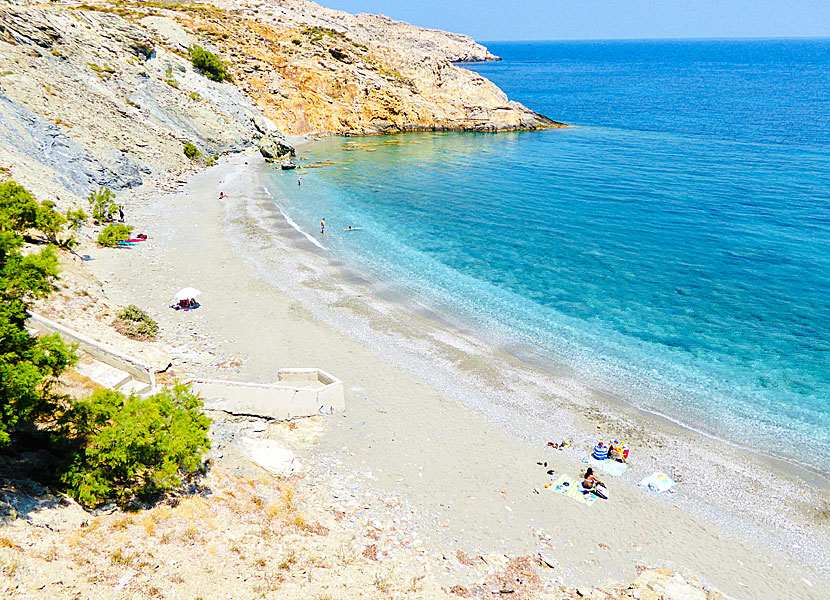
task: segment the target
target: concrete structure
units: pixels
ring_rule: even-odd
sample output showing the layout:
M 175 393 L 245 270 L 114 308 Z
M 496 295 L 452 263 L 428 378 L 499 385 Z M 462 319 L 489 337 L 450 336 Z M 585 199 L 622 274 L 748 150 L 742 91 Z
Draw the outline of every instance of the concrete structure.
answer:
M 77 365 L 76 370 L 104 387 L 121 390 L 127 393 L 155 393 L 157 389 L 155 373 L 163 369 L 157 369 L 139 360 L 122 353 L 112 347 L 35 313 L 30 312 L 27 327 L 32 333 L 41 335 L 58 334 L 66 343 L 77 346 L 88 358 Z
M 249 383 L 221 380 L 191 379 L 186 382 L 194 392 L 202 398 L 207 409 L 220 410 L 237 415 L 250 415 L 280 420 L 284 420 L 321 414 L 328 414 L 345 409 L 344 390 L 342 382 L 328 373 L 316 368 L 286 368 L 278 371 L 278 382 L 270 384 Z

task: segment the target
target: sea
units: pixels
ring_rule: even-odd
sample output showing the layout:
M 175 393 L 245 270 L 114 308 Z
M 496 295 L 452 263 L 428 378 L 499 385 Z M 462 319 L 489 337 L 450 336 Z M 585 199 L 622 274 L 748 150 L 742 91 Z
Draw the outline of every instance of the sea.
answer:
M 688 41 L 500 42 L 486 45 L 504 61 L 463 65 L 490 79 L 515 100 L 571 128 L 498 134 L 437 132 L 363 138 L 327 138 L 302 151 L 304 164 L 331 161 L 326 167 L 304 169 L 300 187 L 295 173 L 274 171 L 267 182 L 280 209 L 298 227 L 345 264 L 466 323 L 485 340 L 508 347 L 520 347 L 565 366 L 589 383 L 635 406 L 728 441 L 830 472 L 830 40 L 692 40 Z M 319 222 L 325 216 L 328 234 L 321 235 Z

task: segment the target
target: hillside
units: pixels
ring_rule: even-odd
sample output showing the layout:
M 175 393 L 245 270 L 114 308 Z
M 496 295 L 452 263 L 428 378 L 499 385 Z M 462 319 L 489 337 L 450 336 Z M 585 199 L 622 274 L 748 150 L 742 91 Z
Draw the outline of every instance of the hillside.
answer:
M 196 165 L 182 153 L 185 141 L 195 144 L 209 164 L 209 157 L 250 147 L 265 135 L 280 142 L 282 134 L 368 134 L 433 129 L 491 131 L 541 128 L 559 125 L 511 101 L 489 81 L 449 61 L 496 59 L 468 37 L 419 28 L 374 15 L 349 15 L 300 0 L 269 2 L 218 1 L 214 4 L 142 2 L 71 4 L 13 2 L 0 7 L 0 168 L 43 198 L 57 197 L 60 208 L 78 203 L 92 188 L 103 184 L 116 190 L 176 177 Z M 188 50 L 195 43 L 220 56 L 234 82 L 213 82 L 192 67 Z

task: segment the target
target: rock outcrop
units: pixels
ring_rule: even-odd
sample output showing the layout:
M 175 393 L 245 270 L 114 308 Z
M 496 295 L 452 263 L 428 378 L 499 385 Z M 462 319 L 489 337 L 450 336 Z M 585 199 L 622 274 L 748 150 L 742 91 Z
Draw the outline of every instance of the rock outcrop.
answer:
M 327 9 L 307 0 L 286 0 L 270 3 L 241 0 L 213 0 L 218 10 L 169 14 L 198 33 L 205 43 L 212 43 L 233 66 L 240 86 L 250 94 L 282 131 L 301 134 L 318 132 L 372 134 L 419 130 L 497 131 L 562 126 L 508 98 L 499 88 L 481 76 L 453 63 L 498 59 L 467 36 L 422 29 L 381 16 L 349 14 Z

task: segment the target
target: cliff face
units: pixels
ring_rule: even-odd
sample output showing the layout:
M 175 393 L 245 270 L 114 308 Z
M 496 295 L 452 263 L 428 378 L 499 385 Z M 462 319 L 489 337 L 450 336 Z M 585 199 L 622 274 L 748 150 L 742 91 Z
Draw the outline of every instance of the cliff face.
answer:
M 488 60 L 498 59 L 466 36 L 419 28 L 379 16 L 353 15 L 324 8 L 304 0 L 257 2 L 245 0 L 215 0 L 216 10 L 165 12 L 196 34 L 200 42 L 215 49 L 233 65 L 241 88 L 250 94 L 279 128 L 288 133 L 332 132 L 365 134 L 434 129 L 485 131 L 544 128 L 558 125 L 509 99 L 500 89 L 479 75 L 455 65 L 453 61 Z
M 488 131 L 549 127 L 557 124 L 508 99 L 502 91 L 482 77 L 458 66 L 452 61 L 497 59 L 467 36 L 419 28 L 376 15 L 350 15 L 301 0 L 268 1 L 214 0 L 214 4 L 163 2 L 134 2 L 72 4 L 12 2 L 0 8 L 0 166 L 45 199 L 56 195 L 76 201 L 97 184 L 116 189 L 134 187 L 151 178 L 175 175 L 193 167 L 182 151 L 184 142 L 193 142 L 205 156 L 246 148 L 264 134 L 352 133 L 363 134 L 436 129 Z M 190 44 L 198 44 L 221 56 L 234 78 L 234 83 L 214 83 L 195 71 L 187 55 Z

